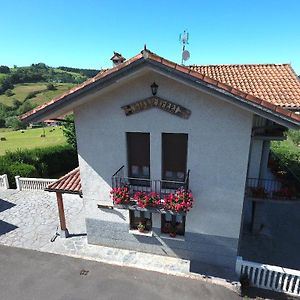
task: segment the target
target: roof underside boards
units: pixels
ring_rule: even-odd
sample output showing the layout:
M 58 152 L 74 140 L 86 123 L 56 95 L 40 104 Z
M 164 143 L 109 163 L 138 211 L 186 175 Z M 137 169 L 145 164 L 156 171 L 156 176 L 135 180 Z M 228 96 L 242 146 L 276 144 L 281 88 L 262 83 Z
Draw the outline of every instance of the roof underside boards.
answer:
M 76 168 L 54 182 L 48 185 L 45 191 L 54 192 L 77 194 L 82 195 L 81 183 L 80 176 L 80 171 L 78 166 L 77 168 Z
M 167 60 L 147 50 L 145 50 L 136 56 L 115 67 L 99 73 L 94 78 L 90 79 L 59 97 L 54 99 L 47 103 L 40 106 L 33 110 L 28 112 L 21 116 L 22 121 L 39 121 L 48 118 L 54 114 L 59 112 L 61 108 L 70 106 L 70 110 L 79 104 L 76 102 L 92 92 L 100 90 L 110 85 L 126 75 L 146 66 L 172 77 L 190 84 L 199 89 L 201 89 L 208 93 L 213 94 L 242 107 L 252 111 L 257 114 L 272 120 L 284 126 L 295 128 L 300 128 L 300 116 L 288 110 L 242 91 L 195 71 L 188 67 L 183 66 Z

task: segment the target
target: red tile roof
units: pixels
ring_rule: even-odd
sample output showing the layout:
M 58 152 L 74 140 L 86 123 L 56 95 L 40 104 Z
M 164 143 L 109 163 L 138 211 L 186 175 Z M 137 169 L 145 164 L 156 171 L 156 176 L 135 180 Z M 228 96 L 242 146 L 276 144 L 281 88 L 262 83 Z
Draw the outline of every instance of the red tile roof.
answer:
M 267 100 L 258 97 L 234 87 L 233 87 L 228 84 L 217 80 L 190 68 L 175 63 L 157 55 L 148 50 L 144 50 L 139 54 L 128 60 L 110 69 L 100 72 L 93 78 L 88 80 L 60 96 L 24 114 L 20 118 L 21 120 L 25 120 L 36 113 L 57 102 L 63 101 L 66 96 L 76 94 L 80 90 L 105 77 L 116 72 L 137 61 L 143 59 L 158 63 L 171 69 L 176 70 L 195 79 L 199 80 L 214 88 L 241 98 L 250 104 L 258 105 L 263 109 L 267 109 L 273 113 L 277 113 L 283 117 L 291 120 L 300 123 L 300 116 L 279 106 L 274 104 Z M 297 84 L 294 88 L 297 89 Z
M 80 173 L 79 167 L 76 168 L 54 182 L 48 185 L 46 189 L 45 188 L 46 191 L 55 192 L 67 193 L 78 194 L 82 194 L 81 184 Z
M 295 73 L 289 64 L 253 64 L 249 65 L 194 65 L 188 66 L 193 70 L 246 93 L 262 99 L 279 106 L 289 108 L 300 108 L 300 81 Z

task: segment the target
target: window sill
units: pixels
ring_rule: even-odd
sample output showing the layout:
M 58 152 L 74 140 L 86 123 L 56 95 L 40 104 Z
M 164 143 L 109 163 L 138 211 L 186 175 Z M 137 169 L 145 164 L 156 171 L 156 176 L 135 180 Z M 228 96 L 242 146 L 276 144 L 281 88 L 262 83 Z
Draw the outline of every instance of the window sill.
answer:
M 130 233 L 134 235 L 144 236 L 151 237 L 153 236 L 153 232 L 152 231 L 146 232 L 139 232 L 139 231 L 134 229 L 130 229 L 129 232 Z
M 160 236 L 160 237 L 164 239 L 168 239 L 177 241 L 181 241 L 183 242 L 185 241 L 185 237 L 184 236 L 176 235 L 176 237 L 172 237 L 168 234 L 161 233 Z

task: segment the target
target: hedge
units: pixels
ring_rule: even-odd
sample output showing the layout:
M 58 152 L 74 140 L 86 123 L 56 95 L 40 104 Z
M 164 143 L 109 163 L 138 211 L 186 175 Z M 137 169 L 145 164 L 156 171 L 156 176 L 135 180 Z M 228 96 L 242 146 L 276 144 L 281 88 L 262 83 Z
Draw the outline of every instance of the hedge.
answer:
M 300 148 L 298 147 L 289 140 L 281 142 L 272 142 L 271 152 L 271 156 L 274 161 L 276 161 L 279 166 L 282 170 L 286 169 L 290 170 L 293 175 L 297 177 L 300 181 Z
M 66 173 L 78 166 L 78 160 L 76 151 L 70 145 L 65 145 L 63 146 L 54 146 L 46 148 L 38 148 L 30 150 L 19 150 L 12 152 L 6 152 L 6 154 L 0 157 L 0 174 L 7 174 L 10 186 L 15 188 L 15 176 L 28 177 L 53 178 L 57 177 L 57 174 L 61 174 Z

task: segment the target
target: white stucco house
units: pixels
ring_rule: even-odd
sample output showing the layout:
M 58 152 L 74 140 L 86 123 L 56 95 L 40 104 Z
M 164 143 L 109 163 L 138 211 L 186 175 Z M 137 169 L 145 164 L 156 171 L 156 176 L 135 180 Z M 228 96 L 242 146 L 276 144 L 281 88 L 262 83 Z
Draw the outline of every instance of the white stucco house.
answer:
M 24 122 L 34 122 L 53 119 L 72 111 L 75 117 L 80 175 L 85 208 L 88 243 L 180 257 L 194 261 L 212 264 L 233 270 L 238 250 L 242 219 L 249 217 L 245 194 L 247 187 L 259 188 L 266 174 L 270 140 L 284 138 L 283 132 L 288 128 L 300 129 L 300 115 L 296 113 L 300 106 L 300 83 L 290 66 L 284 65 L 182 66 L 161 57 L 146 49 L 129 60 L 116 53 L 113 58 L 114 66 L 59 97 L 27 113 L 21 117 Z M 194 200 L 192 209 L 188 212 L 174 212 L 161 208 L 140 208 L 132 201 L 126 205 L 114 205 L 110 192 L 112 188 L 128 186 L 131 198 L 136 191 L 157 192 L 161 198 L 181 187 L 192 191 Z M 176 237 L 170 237 L 167 224 L 175 225 Z M 145 232 L 138 231 L 138 224 L 143 219 Z

